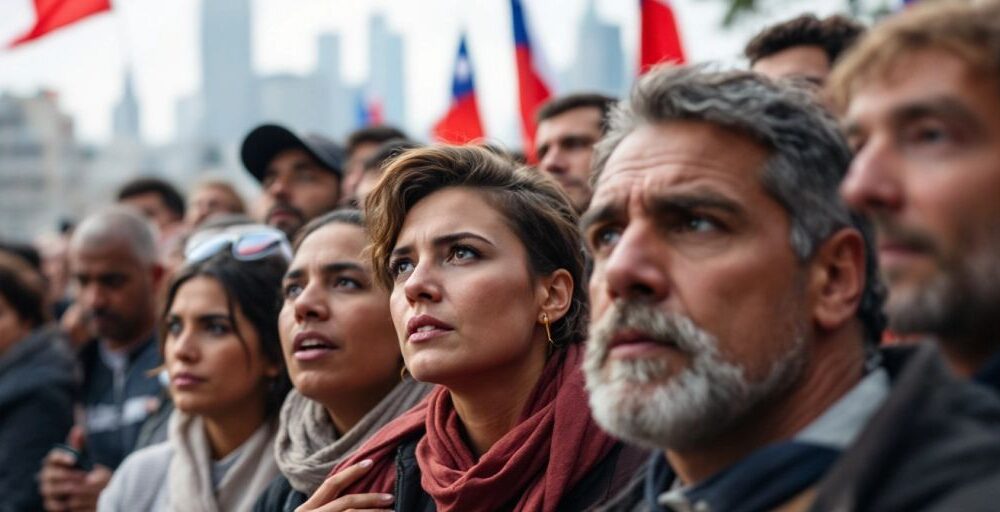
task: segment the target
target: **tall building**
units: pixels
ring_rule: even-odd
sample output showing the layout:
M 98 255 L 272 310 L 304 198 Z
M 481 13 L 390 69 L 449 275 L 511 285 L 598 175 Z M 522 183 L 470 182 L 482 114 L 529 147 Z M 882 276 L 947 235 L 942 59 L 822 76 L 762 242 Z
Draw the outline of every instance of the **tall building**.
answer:
M 627 84 L 625 78 L 626 69 L 624 52 L 621 41 L 621 31 L 619 26 L 602 21 L 598 16 L 593 0 L 588 0 L 586 10 L 581 23 L 576 48 L 575 59 L 572 65 L 560 75 L 563 92 L 588 91 L 601 92 L 618 98 L 626 93 Z
M 318 39 L 318 60 L 316 72 L 320 88 L 324 93 L 321 107 L 326 110 L 325 125 L 322 132 L 337 138 L 342 138 L 355 128 L 356 120 L 353 88 L 346 84 L 342 74 L 341 39 L 337 34 L 328 33 L 321 35 Z
M 113 128 L 113 134 L 116 138 L 133 140 L 137 141 L 141 139 L 140 125 L 140 114 L 138 102 L 134 92 L 131 70 L 126 70 L 124 77 L 123 91 L 122 96 L 118 104 L 114 107 L 112 124 Z
M 406 126 L 405 111 L 405 77 L 403 51 L 403 40 L 400 35 L 390 31 L 385 17 L 378 14 L 373 16 L 370 23 L 369 40 L 369 76 L 365 91 L 370 99 L 379 104 L 383 119 L 386 123 L 402 126 Z
M 298 131 L 313 132 L 325 132 L 327 97 L 316 74 L 302 76 L 286 73 L 282 73 L 260 77 L 258 81 L 259 110 L 262 120 L 288 126 Z
M 224 145 L 236 143 L 258 120 L 256 81 L 252 69 L 251 0 L 201 0 L 201 36 L 202 110 L 203 136 L 213 143 Z
M 34 96 L 22 97 L 5 94 L 0 95 L 0 157 L 0 237 L 29 241 L 39 233 L 54 230 L 58 219 L 63 215 L 75 213 L 81 199 L 76 193 L 79 178 L 75 167 L 80 157 L 75 142 L 71 118 L 60 111 L 55 95 L 49 92 L 40 92 Z

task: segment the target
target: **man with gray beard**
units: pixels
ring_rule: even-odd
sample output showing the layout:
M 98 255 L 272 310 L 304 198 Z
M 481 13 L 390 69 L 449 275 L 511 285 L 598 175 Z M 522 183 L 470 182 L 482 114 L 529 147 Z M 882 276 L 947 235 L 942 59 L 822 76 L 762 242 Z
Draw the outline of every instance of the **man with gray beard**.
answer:
M 836 71 L 831 90 L 835 105 L 842 112 L 849 142 L 857 153 L 842 188 L 843 197 L 853 206 L 871 215 L 878 232 L 880 264 L 890 291 L 887 310 L 893 331 L 902 334 L 928 334 L 937 338 L 954 371 L 1000 392 L 1000 140 L 1000 3 L 988 2 L 975 6 L 953 2 L 916 8 L 878 27 Z
M 1000 402 L 989 393 L 950 376 L 933 346 L 878 351 L 883 293 L 877 282 L 867 221 L 850 213 L 836 192 L 851 157 L 834 121 L 803 91 L 784 88 L 759 75 L 681 67 L 656 69 L 641 79 L 626 103 L 612 114 L 610 133 L 597 145 L 593 201 L 580 222 L 595 264 L 590 287 L 593 323 L 584 366 L 593 414 L 603 427 L 620 438 L 656 450 L 645 472 L 607 510 L 737 511 L 804 510 L 992 510 L 1000 494 Z

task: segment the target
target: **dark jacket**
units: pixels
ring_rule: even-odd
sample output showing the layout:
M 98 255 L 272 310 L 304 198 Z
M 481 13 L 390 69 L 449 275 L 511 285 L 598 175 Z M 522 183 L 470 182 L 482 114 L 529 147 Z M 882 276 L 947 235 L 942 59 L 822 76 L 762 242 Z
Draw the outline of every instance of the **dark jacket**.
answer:
M 149 372 L 162 364 L 155 336 L 151 335 L 128 354 L 125 367 L 117 371 L 106 363 L 102 355 L 99 342 L 92 342 L 82 350 L 79 356 L 83 372 L 83 393 L 82 400 L 86 415 L 85 426 L 87 434 L 86 449 L 93 461 L 113 469 L 134 449 L 144 422 L 159 409 L 162 386 L 155 375 L 151 376 Z
M 41 510 L 41 502 L 35 477 L 45 456 L 55 443 L 64 443 L 73 422 L 73 400 L 76 390 L 73 357 L 54 327 L 46 327 L 37 330 L 8 350 L 0 359 L 0 508 L 1 512 Z
M 648 457 L 648 451 L 617 443 L 603 460 L 589 472 L 585 478 L 574 486 L 559 504 L 558 510 L 572 512 L 591 510 L 608 499 L 634 477 Z M 419 438 L 415 438 L 399 446 L 396 459 L 397 478 L 394 491 L 395 501 L 395 510 L 401 512 L 431 512 L 436 510 L 433 500 L 423 490 L 420 482 L 421 474 L 415 453 Z
M 843 453 L 815 487 L 815 500 L 803 509 L 814 512 L 991 511 L 1000 510 L 1000 401 L 986 388 L 959 379 L 951 374 L 934 345 L 927 344 L 914 347 L 895 347 L 882 350 L 883 363 L 893 384 L 889 396 L 849 448 Z M 659 509 L 644 499 L 644 480 L 638 477 L 604 510 L 625 511 L 654 511 Z
M 307 501 L 308 496 L 294 489 L 288 480 L 284 475 L 278 475 L 271 483 L 258 499 L 254 506 L 254 512 L 294 512 L 295 509 Z

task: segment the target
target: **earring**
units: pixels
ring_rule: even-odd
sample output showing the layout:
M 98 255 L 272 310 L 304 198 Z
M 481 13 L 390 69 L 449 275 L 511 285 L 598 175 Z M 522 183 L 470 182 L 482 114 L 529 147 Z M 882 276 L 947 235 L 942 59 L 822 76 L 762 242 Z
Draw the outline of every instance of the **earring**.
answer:
M 554 347 L 555 343 L 552 337 L 550 327 L 550 321 L 547 313 L 542 312 L 542 322 L 544 326 L 548 343 Z

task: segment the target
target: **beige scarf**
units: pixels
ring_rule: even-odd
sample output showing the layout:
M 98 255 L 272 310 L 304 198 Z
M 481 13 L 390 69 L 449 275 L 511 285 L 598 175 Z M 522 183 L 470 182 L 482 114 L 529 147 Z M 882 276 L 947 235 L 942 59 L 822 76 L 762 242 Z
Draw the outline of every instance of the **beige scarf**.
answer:
M 271 447 L 276 430 L 276 421 L 267 421 L 239 448 L 237 459 L 224 475 L 217 488 L 213 488 L 211 450 L 203 422 L 200 417 L 174 411 L 170 421 L 169 438 L 174 451 L 168 472 L 170 510 L 178 512 L 223 512 L 251 510 L 258 497 L 278 474 L 279 470 L 273 459 Z
M 351 430 L 339 437 L 326 409 L 319 403 L 303 396 L 296 390 L 291 391 L 284 402 L 280 415 L 281 425 L 274 444 L 274 456 L 281 471 L 294 489 L 309 496 L 320 486 L 334 466 L 351 453 L 384 425 L 415 405 L 428 393 L 433 386 L 407 378 L 399 384 L 356 424 Z

